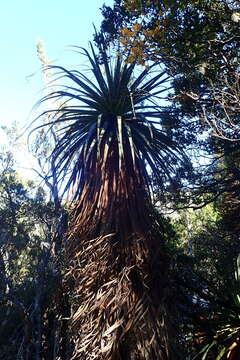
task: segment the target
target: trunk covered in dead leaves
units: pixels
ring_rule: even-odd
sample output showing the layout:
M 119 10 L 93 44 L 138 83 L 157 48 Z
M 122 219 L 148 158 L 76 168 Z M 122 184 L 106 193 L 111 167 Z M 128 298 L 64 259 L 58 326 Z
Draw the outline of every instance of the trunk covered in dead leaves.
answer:
M 66 277 L 72 297 L 72 317 L 70 321 L 70 325 L 74 347 L 73 359 L 89 360 L 93 359 L 116 360 L 161 360 L 172 359 L 171 351 L 169 347 L 169 324 L 166 303 L 168 258 L 164 253 L 164 245 L 161 228 L 156 215 L 150 203 L 141 177 L 129 172 L 127 177 L 123 166 L 120 176 L 115 175 L 108 181 L 110 175 L 104 171 L 99 172 L 92 171 L 93 175 L 90 182 L 85 186 L 77 208 L 69 237 L 67 252 L 69 258 L 70 266 Z M 99 184 L 99 191 L 92 192 L 97 179 Z
M 136 237 L 132 240 L 136 243 L 126 249 L 116 249 L 119 245 L 113 236 L 104 236 L 92 241 L 83 241 L 81 249 L 72 263 L 69 275 L 73 283 L 73 316 L 71 320 L 72 332 L 75 344 L 75 351 L 73 359 L 93 359 L 124 360 L 137 359 L 141 360 L 156 359 L 170 359 L 168 335 L 167 315 L 164 303 L 164 286 L 165 281 L 161 275 L 154 279 L 150 268 L 155 266 L 148 257 L 154 255 L 149 253 L 144 243 L 145 239 Z

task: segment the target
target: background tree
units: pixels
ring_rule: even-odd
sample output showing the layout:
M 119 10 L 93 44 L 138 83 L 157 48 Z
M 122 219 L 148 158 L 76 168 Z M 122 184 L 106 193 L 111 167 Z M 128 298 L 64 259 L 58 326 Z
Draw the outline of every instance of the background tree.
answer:
M 142 65 L 150 61 L 161 61 L 166 67 L 168 73 L 175 76 L 175 95 L 174 99 L 180 103 L 183 109 L 190 115 L 198 115 L 202 122 L 210 126 L 214 135 L 233 140 L 239 138 L 239 71 L 238 67 L 239 57 L 239 45 L 240 37 L 239 26 L 240 18 L 239 5 L 237 1 L 210 1 L 204 0 L 196 1 L 186 0 L 172 1 L 168 0 L 160 1 L 141 1 L 115 0 L 113 8 L 105 6 L 102 8 L 103 20 L 100 33 L 96 35 L 95 39 L 100 48 L 108 46 L 116 40 L 121 42 L 122 53 L 127 55 L 128 61 L 136 61 Z
M 45 202 L 45 191 L 30 181 L 24 183 L 18 176 L 15 170 L 11 153 L 0 153 L 1 172 L 0 181 L 0 220 L 1 224 L 0 247 L 0 272 L 1 280 L 0 295 L 1 309 L 0 313 L 1 321 L 0 331 L 1 335 L 0 347 L 2 358 L 7 359 L 19 358 L 26 359 L 40 359 L 44 356 L 45 340 L 47 331 L 46 304 L 51 299 L 55 281 L 54 270 L 55 259 L 52 255 L 52 227 L 54 213 L 52 204 Z M 50 346 L 48 351 L 52 351 L 54 342 L 59 342 L 53 329 L 49 333 L 48 339 Z
M 61 288 L 60 268 L 62 268 L 61 247 L 59 243 L 63 239 L 63 235 L 66 230 L 66 224 L 59 219 L 59 213 L 51 193 L 47 193 L 45 183 L 41 186 L 37 180 L 31 181 L 21 177 L 16 169 L 20 169 L 9 148 L 19 148 L 19 142 L 15 138 L 19 132 L 17 125 L 12 129 L 3 128 L 9 141 L 9 145 L 1 146 L 0 159 L 0 221 L 1 225 L 0 244 L 0 272 L 1 282 L 0 295 L 1 309 L 0 313 L 1 323 L 1 339 L 0 343 L 1 355 L 3 359 L 12 359 L 16 357 L 26 360 L 33 359 L 54 359 L 58 356 L 64 357 L 64 339 L 62 335 L 64 323 L 59 316 L 65 314 L 63 310 L 63 301 L 58 299 Z

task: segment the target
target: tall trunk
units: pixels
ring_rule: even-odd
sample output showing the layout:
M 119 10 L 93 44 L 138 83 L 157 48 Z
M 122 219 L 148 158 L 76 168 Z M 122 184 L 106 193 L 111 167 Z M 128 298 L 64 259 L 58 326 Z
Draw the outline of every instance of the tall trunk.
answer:
M 75 347 L 72 359 L 88 360 L 92 359 L 117 360 L 158 360 L 173 359 L 169 347 L 169 329 L 165 303 L 165 290 L 167 286 L 167 276 L 168 260 L 164 251 L 164 242 L 160 225 L 149 199 L 148 190 L 143 180 L 138 162 L 129 166 L 128 158 L 123 161 L 119 173 L 113 150 L 107 161 L 88 169 L 89 176 L 83 189 L 75 214 L 68 240 L 67 249 L 70 264 L 67 275 L 68 286 L 72 289 L 73 313 L 70 326 Z

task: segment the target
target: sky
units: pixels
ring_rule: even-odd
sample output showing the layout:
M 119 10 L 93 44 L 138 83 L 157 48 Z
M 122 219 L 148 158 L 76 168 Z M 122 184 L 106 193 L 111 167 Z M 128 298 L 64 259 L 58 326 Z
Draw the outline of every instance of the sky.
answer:
M 41 68 L 36 49 L 36 44 L 39 39 L 43 40 L 47 56 L 55 63 L 71 67 L 78 64 L 78 59 L 76 54 L 70 49 L 70 45 L 74 45 L 87 47 L 90 40 L 92 40 L 93 28 L 93 22 L 97 28 L 101 21 L 101 13 L 99 9 L 103 4 L 111 5 L 113 1 L 109 0 L 90 0 L 86 1 L 82 0 L 72 0 L 68 2 L 63 0 L 10 0 L 1 2 L 0 9 L 1 19 L 0 23 L 1 45 L 1 55 L 0 59 L 1 77 L 0 88 L 1 110 L 0 126 L 5 125 L 9 126 L 12 122 L 16 121 L 23 126 L 29 121 L 28 117 L 32 107 L 41 96 L 41 90 L 43 86 L 41 78 Z
M 0 122 L 0 146 L 5 142 L 4 134 L 1 130 L 1 126 L 6 126 L 11 127 L 12 123 L 17 122 L 19 129 L 25 129 L 34 118 L 34 113 L 31 111 L 36 102 L 42 97 L 43 82 L 41 72 L 41 65 L 37 55 L 36 45 L 39 40 L 43 41 L 47 57 L 55 64 L 62 65 L 69 68 L 75 68 L 80 62 L 78 55 L 71 50 L 71 45 L 86 47 L 93 38 L 94 29 L 93 24 L 98 28 L 102 19 L 100 9 L 104 3 L 111 6 L 114 0 L 72 0 L 68 2 L 65 0 L 10 0 L 6 1 L 1 1 L 0 10 L 1 17 L 0 22 L 1 46 L 0 67 L 1 71 L 0 92 L 1 111 Z M 25 152 L 24 156 L 26 165 L 22 164 L 22 168 L 31 168 L 30 160 Z M 17 160 L 24 155 L 17 153 Z

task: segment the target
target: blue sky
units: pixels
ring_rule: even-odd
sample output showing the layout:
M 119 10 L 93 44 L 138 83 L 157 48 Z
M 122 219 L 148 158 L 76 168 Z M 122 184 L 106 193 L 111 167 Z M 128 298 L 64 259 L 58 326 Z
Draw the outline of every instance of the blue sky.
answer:
M 41 90 L 43 86 L 41 79 L 40 63 L 37 57 L 36 46 L 37 40 L 42 39 L 44 42 L 47 55 L 50 59 L 61 65 L 72 67 L 78 63 L 77 55 L 69 49 L 69 45 L 75 45 L 87 47 L 89 40 L 92 40 L 93 28 L 93 22 L 97 27 L 101 21 L 101 14 L 99 8 L 104 4 L 111 5 L 113 1 L 109 0 L 102 1 L 100 0 L 72 0 L 68 2 L 63 0 L 9 0 L 7 1 L 2 1 L 0 7 L 1 19 L 0 23 L 1 43 L 1 55 L 0 59 L 1 77 L 0 88 L 1 110 L 0 126 L 5 125 L 10 126 L 12 122 L 16 121 L 24 127 L 29 120 L 28 116 L 34 103 L 41 97 Z

